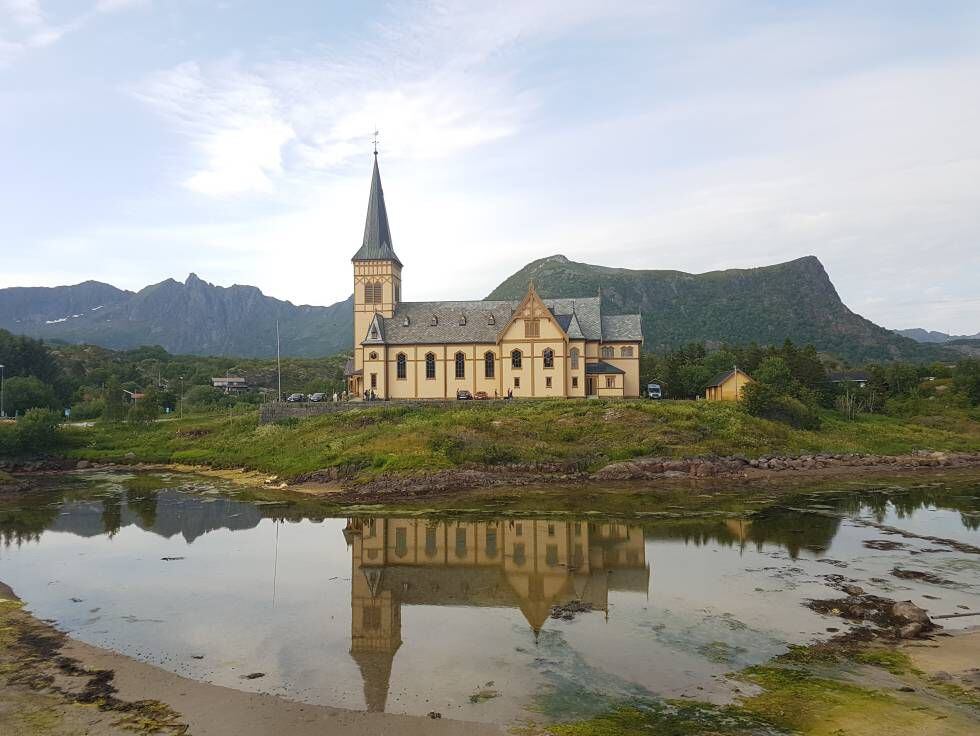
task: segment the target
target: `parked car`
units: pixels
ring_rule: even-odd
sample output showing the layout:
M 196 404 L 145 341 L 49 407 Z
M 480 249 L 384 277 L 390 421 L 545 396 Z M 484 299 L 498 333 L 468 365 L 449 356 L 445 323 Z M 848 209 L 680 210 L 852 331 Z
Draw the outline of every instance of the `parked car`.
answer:
M 474 395 L 475 400 L 487 400 L 489 397 L 487 391 L 477 391 Z
M 472 400 L 473 396 L 471 392 L 467 390 L 457 390 L 456 395 L 457 400 Z
M 314 402 L 321 402 L 326 400 L 326 394 L 321 392 L 317 392 L 309 395 L 309 401 Z
M 649 383 L 647 386 L 646 397 L 652 399 L 662 399 L 662 388 L 660 384 L 656 383 Z
M 294 393 L 289 395 L 286 399 L 287 402 L 303 402 L 306 398 L 304 394 L 298 393 Z

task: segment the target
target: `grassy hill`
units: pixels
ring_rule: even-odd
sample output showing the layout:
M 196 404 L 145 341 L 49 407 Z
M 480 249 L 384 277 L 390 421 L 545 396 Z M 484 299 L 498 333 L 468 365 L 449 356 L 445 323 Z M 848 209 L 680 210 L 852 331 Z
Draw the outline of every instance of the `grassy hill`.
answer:
M 866 361 L 955 359 L 956 353 L 939 346 L 922 344 L 881 327 L 846 308 L 818 258 L 810 256 L 770 266 L 692 274 L 677 271 L 619 269 L 574 262 L 559 254 L 532 262 L 504 281 L 488 297 L 492 299 L 516 299 L 524 294 L 531 279 L 543 297 L 570 297 L 595 294 L 601 289 L 604 310 L 642 314 L 646 350 L 665 349 L 693 341 L 713 343 L 743 344 L 753 341 L 763 344 L 778 344 L 788 338 L 799 344 L 813 343 L 818 349 L 856 363 Z

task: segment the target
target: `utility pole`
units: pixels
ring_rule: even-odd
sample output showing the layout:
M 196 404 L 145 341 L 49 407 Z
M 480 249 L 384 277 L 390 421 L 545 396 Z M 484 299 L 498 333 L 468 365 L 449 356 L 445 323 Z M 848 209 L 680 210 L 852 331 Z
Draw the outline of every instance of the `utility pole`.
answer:
M 183 390 L 182 391 L 183 384 L 183 378 L 184 378 L 181 374 L 179 377 L 178 410 L 178 418 L 182 420 L 182 412 Z
M 5 414 L 3 401 L 4 393 L 3 395 L 4 387 L 4 370 L 5 366 L 2 364 L 0 364 L 0 418 L 5 418 Z
M 281 367 L 280 344 L 280 338 L 279 321 L 277 318 L 276 323 L 277 351 L 277 367 L 278 385 L 277 402 L 282 402 L 281 376 Z

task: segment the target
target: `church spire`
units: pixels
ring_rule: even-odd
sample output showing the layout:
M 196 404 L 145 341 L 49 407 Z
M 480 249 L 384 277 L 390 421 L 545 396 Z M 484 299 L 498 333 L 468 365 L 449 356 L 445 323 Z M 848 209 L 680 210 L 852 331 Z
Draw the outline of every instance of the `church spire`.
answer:
M 391 235 L 381 182 L 376 150 L 375 157 L 363 240 L 362 245 L 351 261 L 380 260 L 389 260 L 402 265 L 393 249 Z

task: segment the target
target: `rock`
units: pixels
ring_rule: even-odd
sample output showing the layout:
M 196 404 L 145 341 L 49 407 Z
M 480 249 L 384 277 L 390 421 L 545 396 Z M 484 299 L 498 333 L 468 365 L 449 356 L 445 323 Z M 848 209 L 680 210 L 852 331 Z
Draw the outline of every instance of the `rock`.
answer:
M 903 625 L 899 628 L 898 633 L 899 638 L 904 639 L 913 639 L 919 636 L 923 632 L 924 628 L 922 623 L 914 622 Z
M 918 623 L 925 627 L 932 628 L 933 625 L 926 611 L 909 601 L 900 601 L 894 603 L 889 612 L 892 619 L 899 623 L 905 624 L 912 623 Z
M 79 460 L 76 464 L 76 469 L 81 470 L 87 469 L 91 467 L 91 463 L 86 460 Z
M 127 452 L 124 456 L 125 459 L 135 459 L 136 457 L 135 453 L 133 452 Z
M 842 586 L 842 590 L 852 596 L 859 596 L 864 595 L 865 592 L 863 588 L 859 586 L 851 584 L 847 584 Z
M 439 712 L 434 711 L 430 711 L 427 715 L 430 719 L 441 719 L 443 715 Z

